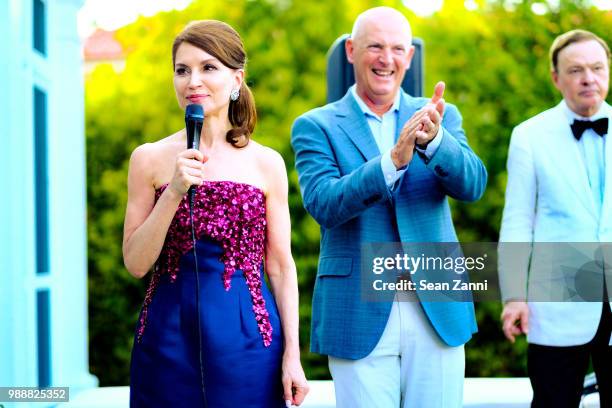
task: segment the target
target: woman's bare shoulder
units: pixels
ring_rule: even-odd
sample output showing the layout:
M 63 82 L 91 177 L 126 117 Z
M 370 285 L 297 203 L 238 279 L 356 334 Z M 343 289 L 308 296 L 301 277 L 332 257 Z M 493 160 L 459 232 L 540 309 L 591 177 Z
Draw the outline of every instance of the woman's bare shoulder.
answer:
M 143 144 L 133 150 L 130 160 L 130 173 L 136 173 L 148 180 L 155 186 L 158 184 L 157 181 L 162 175 L 166 169 L 168 163 L 172 163 L 171 159 L 175 156 L 179 148 L 178 144 L 180 141 L 180 132 L 171 135 L 157 141 Z
M 154 142 L 145 143 L 137 147 L 132 153 L 131 161 L 142 161 L 149 162 L 157 160 L 164 159 L 164 156 L 168 155 L 170 151 L 176 148 L 178 143 L 180 140 L 180 131 Z
M 279 152 L 269 147 L 254 141 L 249 142 L 249 147 L 251 147 L 256 160 L 260 166 L 270 166 L 278 168 L 281 164 L 284 168 L 284 160 Z
M 256 159 L 257 165 L 263 174 L 266 181 L 265 182 L 268 191 L 276 190 L 278 186 L 286 186 L 287 182 L 287 172 L 284 160 L 281 154 L 277 151 L 267 146 L 255 142 L 253 146 L 253 151 Z

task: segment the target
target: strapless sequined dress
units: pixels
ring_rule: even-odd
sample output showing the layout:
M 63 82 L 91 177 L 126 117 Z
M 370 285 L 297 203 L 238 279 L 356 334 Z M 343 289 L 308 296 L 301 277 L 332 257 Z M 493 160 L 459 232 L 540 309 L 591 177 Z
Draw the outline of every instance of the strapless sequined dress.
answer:
M 130 407 L 203 407 L 200 367 L 198 330 L 201 330 L 202 353 L 206 401 L 209 408 L 236 407 L 269 408 L 284 407 L 281 381 L 282 337 L 277 307 L 264 279 L 262 264 L 265 246 L 266 224 L 265 194 L 255 186 L 227 181 L 211 181 L 195 188 L 194 218 L 199 286 L 200 320 L 196 306 L 196 277 L 188 199 L 182 200 L 170 227 L 160 256 L 155 266 L 136 328 L 130 371 Z M 165 186 L 156 192 L 156 202 L 164 190 Z

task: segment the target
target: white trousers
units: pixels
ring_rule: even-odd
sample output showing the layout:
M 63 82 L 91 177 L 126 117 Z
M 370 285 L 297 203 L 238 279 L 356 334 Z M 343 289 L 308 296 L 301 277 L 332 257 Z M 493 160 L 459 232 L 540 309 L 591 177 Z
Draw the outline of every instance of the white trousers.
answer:
M 465 365 L 464 346 L 450 347 L 441 341 L 430 324 L 418 302 L 396 300 L 393 304 L 387 325 L 377 345 L 369 355 L 359 360 L 342 359 L 329 356 L 329 366 L 334 382 L 337 408 L 462 408 Z

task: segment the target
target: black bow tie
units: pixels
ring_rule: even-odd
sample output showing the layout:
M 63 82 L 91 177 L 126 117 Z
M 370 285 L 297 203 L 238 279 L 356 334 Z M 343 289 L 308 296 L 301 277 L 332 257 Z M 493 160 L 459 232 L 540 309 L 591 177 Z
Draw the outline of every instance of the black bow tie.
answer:
M 594 121 L 585 121 L 576 119 L 571 125 L 571 129 L 576 140 L 580 140 L 584 131 L 588 129 L 593 129 L 598 135 L 603 137 L 607 133 L 608 125 L 608 118 L 601 118 Z

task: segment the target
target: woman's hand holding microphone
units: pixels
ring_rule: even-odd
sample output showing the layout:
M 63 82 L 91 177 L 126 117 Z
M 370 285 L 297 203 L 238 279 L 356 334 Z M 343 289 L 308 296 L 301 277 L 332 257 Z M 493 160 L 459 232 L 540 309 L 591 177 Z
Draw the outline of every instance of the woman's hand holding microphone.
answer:
M 177 155 L 174 174 L 169 184 L 169 189 L 176 194 L 180 196 L 184 196 L 192 185 L 198 186 L 203 184 L 204 178 L 204 165 L 208 159 L 203 153 L 195 149 L 188 149 L 181 152 Z

